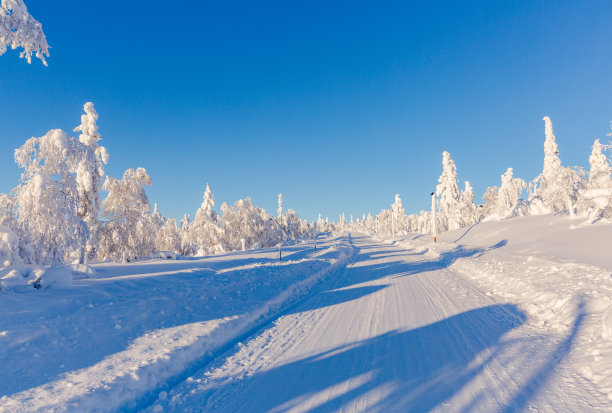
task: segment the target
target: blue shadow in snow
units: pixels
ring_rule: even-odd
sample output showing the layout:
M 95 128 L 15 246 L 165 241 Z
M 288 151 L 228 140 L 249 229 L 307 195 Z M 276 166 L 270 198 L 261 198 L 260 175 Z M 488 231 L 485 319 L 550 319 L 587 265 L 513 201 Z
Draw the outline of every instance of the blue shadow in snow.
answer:
M 223 408 L 217 411 L 259 412 L 264 411 L 285 411 L 301 405 L 308 397 L 341 385 L 344 390 L 320 395 L 322 403 L 308 410 L 310 412 L 326 412 L 338 410 L 378 389 L 387 389 L 379 394 L 381 398 L 367 410 L 374 411 L 424 412 L 435 408 L 458 392 L 486 366 L 490 358 L 485 356 L 484 361 L 474 362 L 475 356 L 490 348 L 492 354 L 499 349 L 501 336 L 525 322 L 525 315 L 514 306 L 508 304 L 490 306 L 467 311 L 426 326 L 407 331 L 396 330 L 364 340 L 345 345 L 250 376 L 212 390 L 216 396 L 224 398 Z M 212 394 L 201 394 L 195 397 L 205 399 Z M 244 391 L 236 392 L 236 385 Z

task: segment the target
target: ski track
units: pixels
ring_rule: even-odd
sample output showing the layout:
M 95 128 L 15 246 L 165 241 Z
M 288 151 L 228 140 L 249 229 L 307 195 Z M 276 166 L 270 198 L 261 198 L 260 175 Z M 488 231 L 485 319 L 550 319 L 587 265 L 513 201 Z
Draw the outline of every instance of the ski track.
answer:
M 565 334 L 528 322 L 526 314 L 513 304 L 497 302 L 442 261 L 433 260 L 419 248 L 407 248 L 373 240 L 366 236 L 360 235 L 353 238 L 357 251 L 352 263 L 307 299 L 170 390 L 163 393 L 146 411 L 282 412 L 367 411 L 609 411 L 610 405 L 566 363 L 575 336 L 581 327 L 581 318 L 574 319 L 573 328 Z

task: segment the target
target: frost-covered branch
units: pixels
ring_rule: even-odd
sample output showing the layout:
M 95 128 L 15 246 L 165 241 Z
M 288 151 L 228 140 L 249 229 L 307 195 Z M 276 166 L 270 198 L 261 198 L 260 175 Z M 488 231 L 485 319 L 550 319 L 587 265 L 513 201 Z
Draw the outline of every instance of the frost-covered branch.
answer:
M 0 7 L 0 55 L 4 54 L 10 45 L 11 49 L 24 48 L 19 57 L 26 59 L 30 64 L 32 55 L 33 54 L 42 61 L 45 66 L 48 66 L 44 56 L 49 56 L 48 46 L 45 35 L 42 30 L 42 25 L 28 13 L 26 6 L 22 0 L 1 0 Z

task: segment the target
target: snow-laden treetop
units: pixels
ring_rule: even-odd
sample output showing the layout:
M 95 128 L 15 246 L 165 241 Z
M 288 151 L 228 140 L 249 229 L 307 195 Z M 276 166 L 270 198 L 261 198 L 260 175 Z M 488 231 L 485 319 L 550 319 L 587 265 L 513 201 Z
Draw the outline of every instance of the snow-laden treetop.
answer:
M 1 0 L 0 7 L 0 55 L 4 54 L 9 46 L 13 49 L 24 48 L 19 57 L 26 59 L 30 64 L 33 52 L 47 67 L 45 56 L 49 56 L 47 40 L 42 30 L 42 25 L 28 13 L 26 6 L 22 0 Z

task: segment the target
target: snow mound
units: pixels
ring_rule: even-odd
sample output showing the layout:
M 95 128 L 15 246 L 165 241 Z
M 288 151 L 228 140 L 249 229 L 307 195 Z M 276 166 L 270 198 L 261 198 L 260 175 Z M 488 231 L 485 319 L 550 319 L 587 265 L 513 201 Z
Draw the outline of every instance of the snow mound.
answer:
M 94 268 L 88 265 L 84 264 L 73 264 L 69 266 L 71 273 L 78 278 L 90 278 L 96 275 L 96 272 Z
M 55 267 L 51 267 L 45 270 L 41 277 L 39 277 L 33 285 L 36 289 L 60 289 L 69 288 L 72 286 L 73 276 L 72 272 L 68 266 L 56 266 Z
M 70 266 L 44 267 L 25 265 L 4 268 L 0 273 L 0 291 L 31 292 L 36 290 L 57 289 L 71 288 L 73 279 L 73 273 Z
M 0 291 L 5 291 L 26 292 L 33 291 L 33 286 L 38 279 L 43 275 L 44 269 L 40 267 L 22 265 L 20 266 L 7 267 L 0 271 Z

